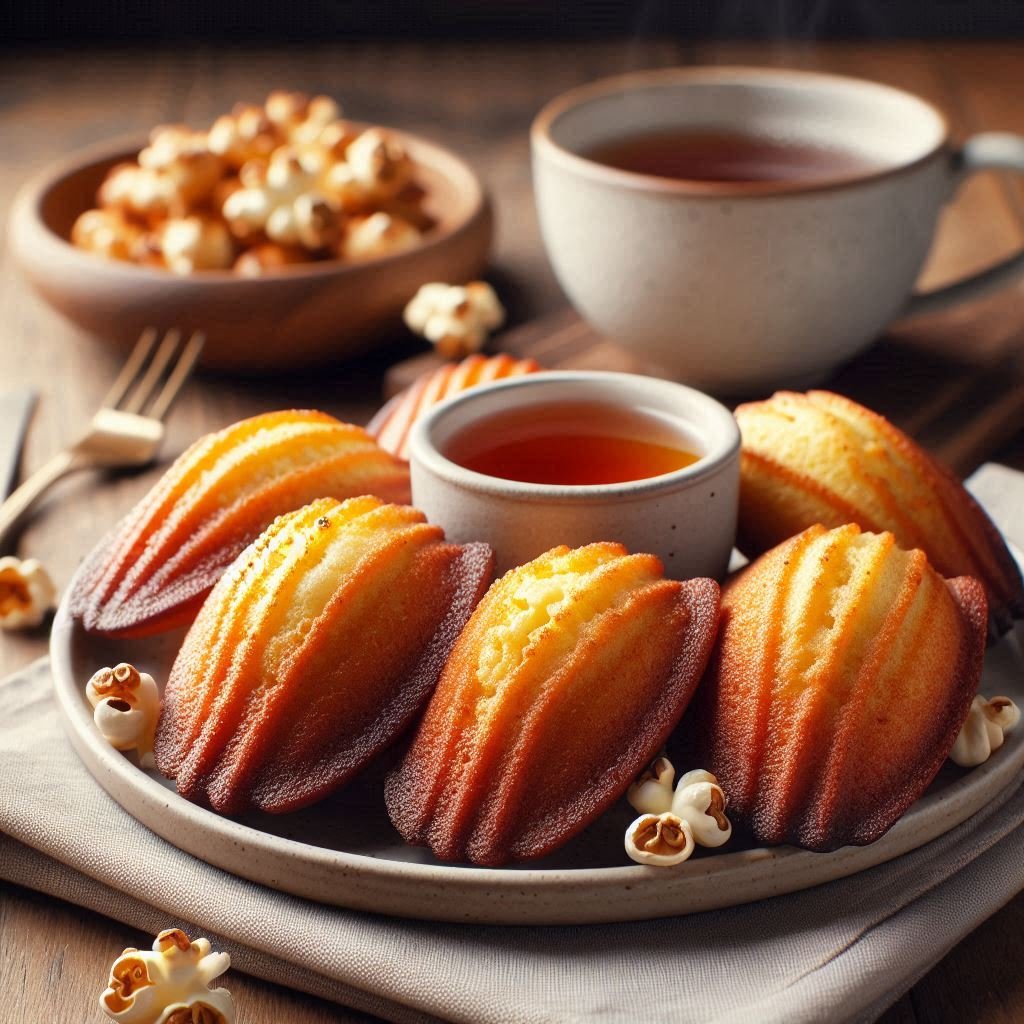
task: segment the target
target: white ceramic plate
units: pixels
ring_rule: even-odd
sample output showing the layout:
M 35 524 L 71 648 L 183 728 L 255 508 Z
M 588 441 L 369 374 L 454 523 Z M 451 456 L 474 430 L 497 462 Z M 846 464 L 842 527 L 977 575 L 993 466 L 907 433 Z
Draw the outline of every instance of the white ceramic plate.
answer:
M 424 850 L 405 846 L 390 824 L 383 806 L 382 779 L 388 766 L 386 757 L 341 793 L 305 811 L 278 817 L 259 814 L 230 820 L 178 797 L 171 783 L 108 746 L 95 729 L 83 687 L 97 668 L 126 660 L 164 680 L 181 640 L 181 632 L 141 641 L 112 641 L 87 635 L 69 616 L 65 602 L 56 614 L 51 645 L 56 692 L 72 744 L 96 779 L 129 813 L 166 840 L 216 866 L 271 887 L 320 902 L 407 917 L 500 924 L 578 924 L 656 918 L 730 906 L 803 889 L 870 868 L 919 847 L 964 821 L 1013 781 L 1024 765 L 1024 729 L 1015 731 L 985 765 L 967 772 L 948 763 L 928 791 L 883 838 L 871 845 L 822 854 L 787 847 L 743 849 L 699 855 L 671 869 L 629 865 L 623 849 L 623 830 L 636 814 L 622 801 L 555 855 L 522 868 L 486 869 L 440 863 Z M 1019 629 L 987 653 L 981 693 L 1008 695 L 1024 707 L 1024 660 Z

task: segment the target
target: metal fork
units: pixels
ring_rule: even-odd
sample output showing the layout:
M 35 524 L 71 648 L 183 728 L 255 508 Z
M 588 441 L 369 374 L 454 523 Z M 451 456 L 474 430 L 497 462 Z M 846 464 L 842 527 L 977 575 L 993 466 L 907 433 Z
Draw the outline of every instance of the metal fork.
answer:
M 54 456 L 17 488 L 0 507 L 0 546 L 22 517 L 51 485 L 69 473 L 84 469 L 141 467 L 154 460 L 164 436 L 164 419 L 195 365 L 206 339 L 200 332 L 192 333 L 185 341 L 179 330 L 169 330 L 161 338 L 156 328 L 147 328 L 139 339 L 83 436 L 69 448 Z

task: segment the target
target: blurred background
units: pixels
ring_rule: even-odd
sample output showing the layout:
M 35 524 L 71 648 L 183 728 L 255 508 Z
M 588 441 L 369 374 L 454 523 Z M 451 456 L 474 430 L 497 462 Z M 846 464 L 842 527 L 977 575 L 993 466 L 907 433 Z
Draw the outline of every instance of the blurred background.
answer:
M 74 0 L 64 3 L 9 4 L 3 40 L 8 44 L 202 40 L 235 43 L 254 41 L 328 42 L 375 36 L 412 38 L 508 36 L 574 38 L 669 33 L 690 38 L 918 38 L 1003 37 L 1024 30 L 1024 5 L 1012 0 L 720 0 L 490 0 L 486 4 L 462 0 L 405 0 L 396 3 L 371 0 L 307 0 L 288 4 L 261 0 L 183 1 L 148 5 L 117 0 Z

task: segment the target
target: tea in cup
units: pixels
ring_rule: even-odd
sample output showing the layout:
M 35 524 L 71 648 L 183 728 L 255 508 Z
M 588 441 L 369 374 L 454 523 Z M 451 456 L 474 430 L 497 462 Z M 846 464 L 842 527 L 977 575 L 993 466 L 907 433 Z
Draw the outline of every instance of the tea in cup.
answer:
M 554 100 L 538 115 L 532 130 L 534 187 L 542 232 L 555 273 L 580 315 L 655 371 L 715 393 L 738 394 L 815 383 L 867 345 L 896 317 L 932 312 L 1003 284 L 1024 269 L 1024 254 L 933 293 L 912 293 L 932 242 L 940 212 L 967 173 L 994 167 L 1024 170 L 1024 138 L 1004 133 L 978 134 L 959 149 L 952 144 L 946 119 L 935 107 L 911 94 L 869 81 L 801 71 L 731 67 L 694 67 L 635 73 L 582 86 Z

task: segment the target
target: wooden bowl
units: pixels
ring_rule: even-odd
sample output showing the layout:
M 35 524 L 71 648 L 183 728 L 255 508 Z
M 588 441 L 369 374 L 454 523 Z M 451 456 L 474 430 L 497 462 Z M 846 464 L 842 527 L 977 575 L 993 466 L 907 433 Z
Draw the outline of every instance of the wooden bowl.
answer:
M 490 203 L 478 178 L 464 161 L 444 148 L 407 133 L 393 131 L 420 169 L 418 177 L 428 193 L 426 207 L 437 222 L 415 249 L 357 264 L 329 261 L 289 266 L 258 278 L 241 277 L 229 271 L 204 271 L 181 277 L 164 270 L 109 260 L 76 248 L 68 240 L 78 214 L 95 205 L 96 192 L 110 166 L 134 158 L 145 142 L 111 144 L 81 153 L 43 172 L 20 189 L 11 211 L 9 239 L 14 258 L 40 297 L 71 321 L 123 350 L 133 344 L 145 327 L 200 329 L 208 336 L 202 362 L 208 367 L 232 371 L 262 372 L 303 367 L 364 353 L 378 337 L 399 325 L 402 308 L 422 284 L 432 281 L 464 282 L 478 275 L 486 264 L 493 223 Z

